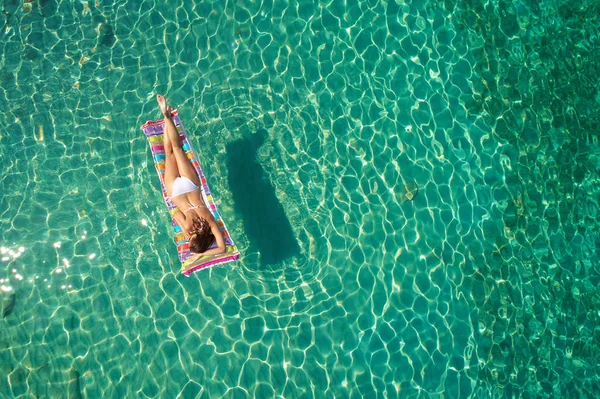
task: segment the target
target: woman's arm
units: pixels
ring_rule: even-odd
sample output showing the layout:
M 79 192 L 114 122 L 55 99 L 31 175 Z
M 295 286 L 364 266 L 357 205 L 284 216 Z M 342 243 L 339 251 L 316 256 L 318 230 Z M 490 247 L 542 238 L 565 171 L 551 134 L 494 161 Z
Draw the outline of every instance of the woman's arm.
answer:
M 187 237 L 189 232 L 191 228 L 191 221 L 187 219 L 183 213 L 181 211 L 177 210 L 174 215 L 173 217 L 174 217 L 181 228 L 185 236 Z
M 195 257 L 198 258 L 204 256 L 209 256 L 214 255 L 221 254 L 225 252 L 225 248 L 221 248 L 217 247 L 217 248 L 210 249 L 202 253 L 196 254 Z
M 211 231 L 213 234 L 215 238 L 215 240 L 217 244 L 217 248 L 222 250 L 222 252 L 225 252 L 225 244 L 222 232 L 220 228 L 220 227 L 216 221 L 211 222 Z

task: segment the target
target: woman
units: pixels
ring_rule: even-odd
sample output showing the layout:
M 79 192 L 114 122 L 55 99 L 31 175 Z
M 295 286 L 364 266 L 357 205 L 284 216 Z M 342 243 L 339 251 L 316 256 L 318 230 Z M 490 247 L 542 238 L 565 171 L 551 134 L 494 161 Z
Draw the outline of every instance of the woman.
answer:
M 171 113 L 174 109 L 166 104 L 166 99 L 161 95 L 157 95 L 157 100 L 164 118 L 164 132 L 165 166 L 164 181 L 167 193 L 177 207 L 174 217 L 182 229 L 189 242 L 190 251 L 197 257 L 218 254 L 225 252 L 225 244 L 221 230 L 203 201 L 200 188 L 201 184 L 199 177 L 182 148 L 179 134 L 172 119 Z M 216 248 L 208 249 L 215 240 L 217 244 Z

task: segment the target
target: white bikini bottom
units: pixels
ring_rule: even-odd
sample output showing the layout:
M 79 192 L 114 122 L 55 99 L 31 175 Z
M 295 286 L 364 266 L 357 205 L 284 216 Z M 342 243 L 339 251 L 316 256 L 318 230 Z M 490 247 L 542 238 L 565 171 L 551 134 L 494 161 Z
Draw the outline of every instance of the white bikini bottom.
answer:
M 173 184 L 171 197 L 176 197 L 199 189 L 199 187 L 194 184 L 191 180 L 185 177 L 177 177 Z

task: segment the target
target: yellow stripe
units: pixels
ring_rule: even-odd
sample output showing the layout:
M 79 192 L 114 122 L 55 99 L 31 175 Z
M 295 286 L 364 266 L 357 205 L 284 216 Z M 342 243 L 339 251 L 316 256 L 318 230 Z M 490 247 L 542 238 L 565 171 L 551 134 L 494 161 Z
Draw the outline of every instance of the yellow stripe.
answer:
M 149 139 L 150 142 L 153 143 L 159 142 L 163 142 L 163 135 L 158 135 L 160 136 L 151 136 Z

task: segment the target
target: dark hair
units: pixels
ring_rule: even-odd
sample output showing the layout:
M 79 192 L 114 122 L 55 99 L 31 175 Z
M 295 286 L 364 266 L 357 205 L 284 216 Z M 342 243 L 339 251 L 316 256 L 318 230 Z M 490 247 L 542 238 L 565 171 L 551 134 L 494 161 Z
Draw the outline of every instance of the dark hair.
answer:
M 208 250 L 214 241 L 216 239 L 212 233 L 209 223 L 204 218 L 200 217 L 195 217 L 192 221 L 193 230 L 191 233 L 196 235 L 189 241 L 189 248 L 191 252 L 196 253 L 202 253 Z

